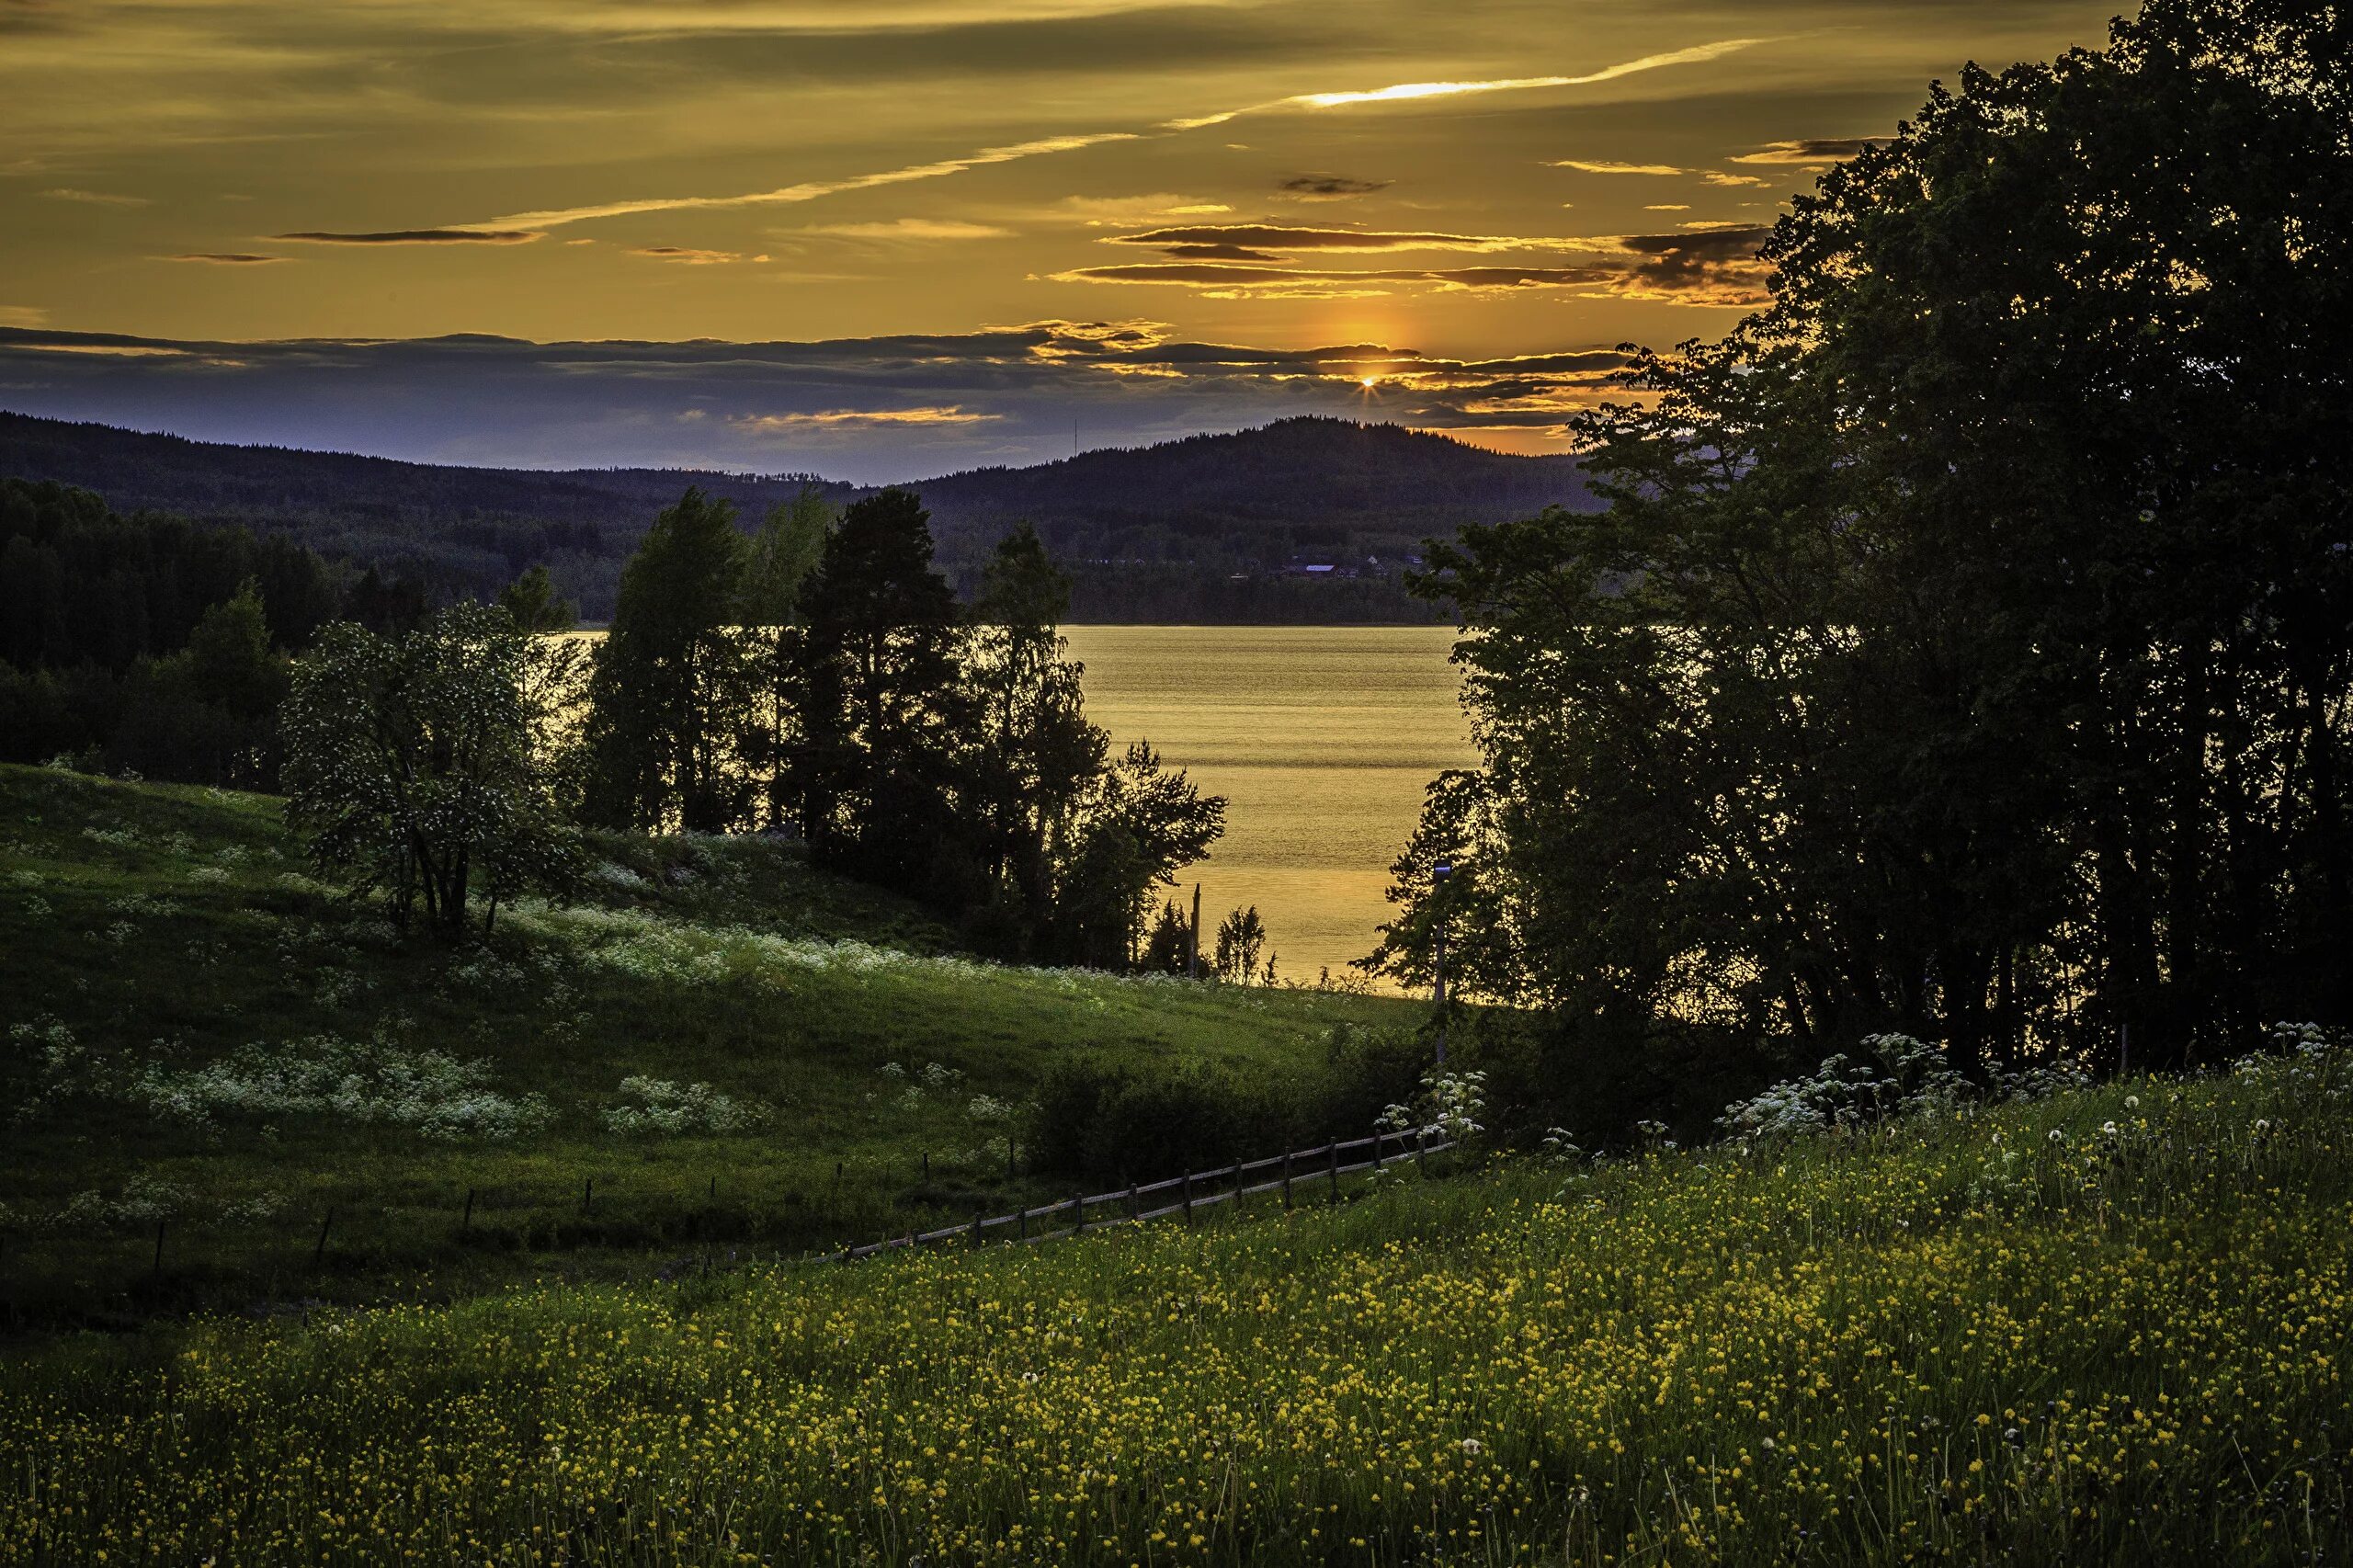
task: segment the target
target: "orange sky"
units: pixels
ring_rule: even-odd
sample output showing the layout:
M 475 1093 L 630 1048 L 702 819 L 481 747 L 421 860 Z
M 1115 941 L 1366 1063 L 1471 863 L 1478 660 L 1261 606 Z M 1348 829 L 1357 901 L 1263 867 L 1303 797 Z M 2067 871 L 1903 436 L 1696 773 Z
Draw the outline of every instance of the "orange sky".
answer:
M 1937 3 L 1288 0 L 1129 6 L 1108 0 L 0 0 L 0 406 L 264 439 L 279 418 L 294 438 L 481 461 L 706 460 L 735 466 L 912 472 L 1066 451 L 1073 420 L 1120 441 L 1246 423 L 1284 412 L 1358 410 L 1523 450 L 1559 446 L 1561 415 L 1594 396 L 1595 362 L 1531 369 L 1529 357 L 1719 333 L 1759 296 L 1754 233 L 1842 142 L 1882 132 L 1968 58 L 1999 63 L 2099 41 L 2109 3 Z M 287 339 L 416 339 L 460 333 L 545 342 L 715 340 L 794 346 L 793 369 L 733 375 L 713 345 L 685 349 L 660 372 L 491 348 L 515 416 L 437 426 L 416 407 L 439 363 L 360 347 L 296 363 Z M 972 335 L 1029 326 L 1008 360 Z M 1370 345 L 1373 356 L 1267 358 L 1337 345 Z M 567 447 L 553 433 L 557 414 L 591 433 Z M 1188 349 L 1239 345 L 1243 364 Z

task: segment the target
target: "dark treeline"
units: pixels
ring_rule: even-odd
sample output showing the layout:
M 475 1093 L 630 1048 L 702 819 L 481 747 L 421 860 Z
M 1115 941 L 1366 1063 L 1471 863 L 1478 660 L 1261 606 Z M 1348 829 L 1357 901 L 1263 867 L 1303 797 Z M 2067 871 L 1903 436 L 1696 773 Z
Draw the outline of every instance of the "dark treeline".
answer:
M 1074 576 L 1074 619 L 1123 622 L 1427 622 L 1437 612 L 1405 589 L 1403 568 L 1424 537 L 1549 504 L 1589 505 L 1586 487 L 1572 459 L 1506 456 L 1392 426 L 1300 417 L 1254 430 L 1128 449 L 1102 449 L 1029 469 L 984 469 L 925 483 L 944 573 L 969 601 L 996 543 L 1027 519 Z M 540 564 L 591 622 L 612 618 L 622 569 L 653 514 L 688 486 L 736 505 L 742 529 L 810 485 L 837 506 L 872 492 L 803 478 L 623 470 L 543 472 L 435 466 L 340 454 L 226 445 L 0 413 L 0 471 L 99 490 L 120 509 L 167 512 L 273 535 L 423 586 L 436 601 L 488 597 L 521 572 Z M 1308 563 L 1334 565 L 1334 574 L 1305 574 Z
M 1085 719 L 1079 674 L 1058 632 L 1070 588 L 1032 529 L 1016 528 L 989 559 L 968 612 L 936 566 L 927 515 L 914 494 L 890 489 L 837 510 L 814 488 L 772 512 L 749 540 L 736 528 L 732 505 L 693 491 L 660 515 L 623 574 L 611 628 L 590 663 L 578 768 L 579 815 L 595 826 L 651 831 L 788 831 L 806 839 L 818 864 L 916 897 L 961 920 L 968 943 L 989 955 L 1123 967 L 1136 960 L 1150 901 L 1179 868 L 1201 858 L 1222 830 L 1223 801 L 1202 795 L 1141 743 L 1114 758 L 1104 733 Z
M 1628 382 L 1644 394 L 1585 418 L 1586 460 L 1611 507 L 1468 531 L 1423 584 L 1481 634 L 1462 643 L 1484 765 L 1436 785 L 1394 890 L 1404 909 L 1381 956 L 1395 974 L 1426 976 L 1435 923 L 1448 922 L 1457 977 L 1481 993 L 1540 1006 L 1556 1021 L 1561 1067 L 1600 1055 L 1656 1063 L 1662 1080 L 1773 1040 L 1802 1063 L 1884 1029 L 1938 1041 L 1972 1076 L 2023 1066 L 2056 1046 L 2141 1069 L 2211 1061 L 2256 1045 L 2268 1021 L 2353 1015 L 2353 842 L 2346 824 L 2353 642 L 2353 63 L 2341 15 L 2270 0 L 2154 0 L 2102 51 L 1962 79 L 1893 138 L 1826 176 L 1770 240 L 1776 301 L 1724 341 L 1641 358 Z
M 417 587 L 332 562 L 290 540 L 152 515 L 119 517 L 97 494 L 51 483 L 0 479 L 0 760 L 43 761 L 66 754 L 94 766 L 187 781 L 267 786 L 275 772 L 274 708 L 284 691 L 284 653 L 309 646 L 324 625 L 341 619 L 387 628 L 412 624 L 426 608 Z

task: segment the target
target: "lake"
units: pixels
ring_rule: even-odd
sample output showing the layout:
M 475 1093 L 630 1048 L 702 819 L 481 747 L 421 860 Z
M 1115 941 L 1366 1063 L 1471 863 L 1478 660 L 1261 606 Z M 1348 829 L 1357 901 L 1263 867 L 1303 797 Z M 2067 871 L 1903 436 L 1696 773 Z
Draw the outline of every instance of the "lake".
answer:
M 1415 824 L 1426 786 L 1440 770 L 1473 762 L 1449 653 L 1456 634 L 1451 627 L 1256 627 L 1085 626 L 1065 628 L 1073 655 L 1084 662 L 1087 713 L 1120 746 L 1147 738 L 1171 766 L 1183 766 L 1205 790 L 1228 797 L 1227 831 L 1208 861 L 1185 872 L 1184 899 L 1197 878 L 1202 885 L 1204 960 L 1217 923 L 1231 908 L 1256 903 L 1279 959 L 1278 978 L 1310 982 L 1327 965 L 1336 976 L 1373 947 L 1391 909 L 1384 897 L 1391 866 Z

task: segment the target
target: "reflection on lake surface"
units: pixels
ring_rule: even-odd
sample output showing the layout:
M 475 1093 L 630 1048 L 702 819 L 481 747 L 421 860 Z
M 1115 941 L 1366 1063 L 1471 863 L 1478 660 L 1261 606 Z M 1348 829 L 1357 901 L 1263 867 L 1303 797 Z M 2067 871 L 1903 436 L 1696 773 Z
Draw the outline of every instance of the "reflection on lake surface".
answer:
M 1095 626 L 1065 628 L 1073 655 L 1084 662 L 1087 713 L 1119 745 L 1148 738 L 1169 764 L 1186 767 L 1203 790 L 1229 797 L 1226 834 L 1209 861 L 1185 873 L 1202 881 L 1204 960 L 1217 922 L 1232 907 L 1256 903 L 1267 926 L 1281 978 L 1312 982 L 1324 965 L 1337 974 L 1373 947 L 1390 908 L 1384 898 L 1389 869 L 1416 821 L 1425 787 L 1440 770 L 1473 762 L 1448 653 L 1456 634 L 1451 627 L 1224 627 Z

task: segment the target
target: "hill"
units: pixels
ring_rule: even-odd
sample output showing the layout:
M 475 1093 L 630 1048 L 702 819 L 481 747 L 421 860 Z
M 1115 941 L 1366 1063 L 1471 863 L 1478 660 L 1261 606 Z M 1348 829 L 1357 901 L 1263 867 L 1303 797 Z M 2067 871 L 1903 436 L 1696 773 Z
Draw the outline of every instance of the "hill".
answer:
M 914 905 L 810 869 L 793 845 L 766 838 L 606 838 L 585 901 L 503 914 L 493 944 L 453 950 L 396 938 L 379 915 L 306 878 L 274 798 L 0 767 L 0 1321 L 108 1320 L 163 1309 L 320 1295 L 369 1300 L 425 1275 L 449 1294 L 549 1271 L 642 1272 L 691 1246 L 799 1252 L 1067 1195 L 1072 1176 L 1038 1153 L 1032 1104 L 1055 1073 L 1115 1071 L 1160 1088 L 1147 1113 L 1166 1135 L 1127 1139 L 1127 1168 L 1148 1178 L 1177 1138 L 1201 1164 L 1265 1150 L 1327 1113 L 1368 1128 L 1384 1085 L 1336 1101 L 1328 1046 L 1336 1026 L 1412 1028 L 1423 1012 L 1389 999 L 996 966 L 962 957 Z
M 950 574 L 969 579 L 983 553 L 1016 520 L 1030 519 L 1076 571 L 1078 619 L 1229 621 L 1429 619 L 1431 611 L 1403 593 L 1399 573 L 1421 540 L 1472 523 L 1526 516 L 1553 503 L 1586 509 L 1594 504 L 1574 459 L 1498 455 L 1436 434 L 1324 418 L 1295 418 L 1236 434 L 1198 437 L 1142 449 L 1099 450 L 1027 469 L 988 468 L 920 482 Z M 442 593 L 489 593 L 531 564 L 546 563 L 594 619 L 608 612 L 620 565 L 654 514 L 692 483 L 736 501 L 749 518 L 813 482 L 842 502 L 865 492 L 808 477 L 642 470 L 540 472 L 426 465 L 343 454 L 225 445 L 0 412 L 0 475 L 54 480 L 100 492 L 118 510 L 151 509 L 290 534 L 314 549 L 426 583 Z
M 1595 1165 L 1511 1163 L 1449 1181 L 1404 1179 L 1345 1206 L 1190 1229 L 1170 1223 L 1062 1242 L 743 1270 L 642 1288 L 544 1286 L 458 1307 L 320 1313 L 301 1325 L 222 1323 L 119 1349 L 61 1345 L 0 1377 L 0 1443 L 17 1471 L 0 1496 L 0 1537 L 33 1561 L 436 1561 L 779 1564 L 821 1561 L 1211 1564 L 1409 1563 L 2302 1563 L 2339 1562 L 2347 1545 L 2353 1277 L 2345 1051 L 2314 1047 L 2215 1079 L 2135 1082 L 1817 1135 Z

